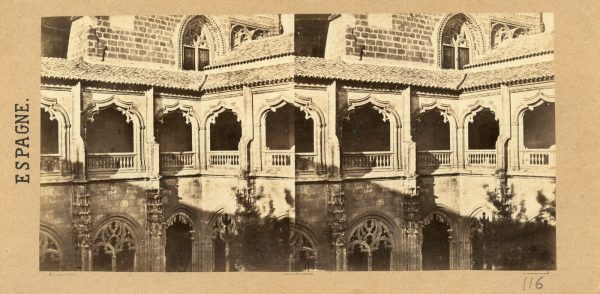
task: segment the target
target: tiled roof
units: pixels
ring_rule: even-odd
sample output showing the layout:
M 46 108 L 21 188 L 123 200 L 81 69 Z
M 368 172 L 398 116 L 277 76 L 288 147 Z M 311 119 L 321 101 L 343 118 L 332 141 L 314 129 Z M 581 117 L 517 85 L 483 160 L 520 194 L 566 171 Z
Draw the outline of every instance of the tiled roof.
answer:
M 553 53 L 553 33 L 542 33 L 505 41 L 496 48 L 486 54 L 476 58 L 472 64 L 465 66 L 465 68 L 471 68 L 489 64 L 498 63 L 535 56 Z
M 297 78 L 310 78 L 369 83 L 394 84 L 453 90 L 471 90 L 481 88 L 496 87 L 502 84 L 510 84 L 553 79 L 554 75 L 552 61 L 484 71 L 466 71 L 409 68 L 405 67 L 348 62 L 309 57 L 296 57 L 294 63 L 284 63 L 266 66 L 208 74 L 202 72 L 129 67 L 110 64 L 91 63 L 81 60 L 72 60 L 53 58 L 42 58 L 42 67 L 41 74 L 43 78 L 51 78 L 133 85 L 143 85 L 171 89 L 195 91 L 216 91 L 235 88 L 245 85 L 256 85 L 285 82 Z
M 156 69 L 121 66 L 112 64 L 89 63 L 83 60 L 71 60 L 56 58 L 50 58 L 42 57 L 41 76 L 47 78 L 56 78 L 72 80 L 93 81 L 119 84 L 138 85 L 143 85 L 166 88 L 185 90 L 198 90 L 204 80 L 205 75 L 199 72 Z
M 437 88 L 452 89 L 457 89 L 464 76 L 463 72 L 452 70 L 420 69 L 394 66 L 366 64 L 367 63 L 350 63 L 339 60 L 326 60 L 321 58 L 305 57 L 296 57 L 295 68 L 295 76 L 309 78 L 318 78 L 365 82 L 398 84 Z
M 210 90 L 227 89 L 247 85 L 253 85 L 280 82 L 293 79 L 293 63 L 271 65 L 263 67 L 224 72 L 207 75 L 201 72 L 152 69 L 121 66 L 110 64 L 89 63 L 82 60 L 71 60 L 55 58 L 42 58 L 41 76 L 47 78 L 55 78 L 71 80 L 92 81 L 119 84 L 152 86 L 173 89 L 197 91 L 202 90 Z
M 294 36 L 291 34 L 284 34 L 245 42 L 223 56 L 215 60 L 215 62 L 205 68 L 207 69 L 216 68 L 245 63 L 266 59 L 293 54 L 294 52 Z
M 207 80 L 202 89 L 208 91 L 220 90 L 225 89 L 229 89 L 245 85 L 255 85 L 284 82 L 292 80 L 294 76 L 294 67 L 292 63 L 282 63 L 258 68 L 244 69 L 242 70 L 222 72 L 209 75 Z
M 464 90 L 469 90 L 473 89 L 498 86 L 502 84 L 511 84 L 546 80 L 550 80 L 554 78 L 553 61 L 537 63 L 513 67 L 468 73 L 465 80 L 462 84 L 460 88 Z

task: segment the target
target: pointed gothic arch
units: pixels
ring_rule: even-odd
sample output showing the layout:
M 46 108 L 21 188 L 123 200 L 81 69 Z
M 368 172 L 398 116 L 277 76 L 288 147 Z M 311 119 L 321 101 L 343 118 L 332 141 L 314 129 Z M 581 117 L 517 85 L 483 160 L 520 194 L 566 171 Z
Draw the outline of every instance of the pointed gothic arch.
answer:
M 155 113 L 154 121 L 155 125 L 155 136 L 159 143 L 163 143 L 160 149 L 160 162 L 161 170 L 168 170 L 195 169 L 199 168 L 199 148 L 198 135 L 200 124 L 199 118 L 191 105 L 178 100 L 171 104 L 166 104 Z M 165 140 L 161 135 L 170 137 L 166 144 L 169 146 L 176 146 L 176 148 L 165 148 Z M 179 112 L 182 116 L 184 121 L 178 120 L 170 115 L 178 115 Z M 171 119 L 167 121 L 167 125 L 164 125 L 166 117 Z
M 243 150 L 240 146 L 244 128 L 243 122 L 239 108 L 235 102 L 226 102 L 220 99 L 216 104 L 212 105 L 204 114 L 202 119 L 201 136 L 204 156 L 202 156 L 204 163 L 203 168 L 235 168 L 239 167 L 240 161 L 240 155 Z
M 547 94 L 541 89 L 532 96 L 524 99 L 522 104 L 518 106 L 513 114 L 513 121 L 517 123 L 517 127 L 513 129 L 513 137 L 517 138 L 512 145 L 514 151 L 513 168 L 518 169 L 524 167 L 528 168 L 549 167 L 551 168 L 555 166 L 555 141 L 548 138 L 554 139 L 554 136 L 550 137 L 548 133 L 550 130 L 543 132 L 538 131 L 540 123 L 525 126 L 526 122 L 525 117 L 527 113 L 533 114 L 540 106 L 550 112 L 547 116 L 552 116 L 548 120 L 548 124 L 540 124 L 544 127 L 549 128 L 550 123 L 554 132 L 555 117 L 555 96 Z M 526 131 L 534 135 L 529 137 L 529 143 L 526 143 Z M 535 132 L 538 138 L 544 138 L 543 142 L 535 142 Z
M 145 126 L 143 117 L 133 102 L 127 102 L 122 100 L 114 95 L 105 99 L 92 101 L 84 111 L 83 117 L 84 127 L 84 139 L 86 142 L 86 149 L 87 153 L 86 166 L 89 171 L 97 172 L 118 171 L 140 172 L 145 170 L 145 155 L 143 145 L 145 141 Z M 94 123 L 94 116 L 102 111 L 110 109 L 120 112 L 125 118 L 125 124 L 132 123 L 132 152 L 127 152 L 118 156 L 111 156 L 110 153 L 103 152 L 99 153 L 90 152 L 90 142 L 87 141 L 90 130 L 90 125 Z
M 324 159 L 324 140 L 325 116 L 318 106 L 314 103 L 310 97 L 306 97 L 296 94 L 292 96 L 285 93 L 279 93 L 273 97 L 266 99 L 264 104 L 260 107 L 257 113 L 259 118 L 255 127 L 256 133 L 261 134 L 259 142 L 260 142 L 261 154 L 263 157 L 260 162 L 260 166 L 264 167 L 284 166 L 295 167 L 295 169 L 301 172 L 305 171 L 318 172 L 323 167 Z M 301 152 L 294 155 L 290 154 L 264 154 L 269 153 L 267 146 L 267 115 L 275 112 L 286 105 L 301 112 L 304 120 L 312 120 L 312 127 L 313 151 L 306 153 Z M 295 142 L 290 144 L 294 145 Z
M 219 209 L 210 218 L 203 237 L 206 243 L 205 252 L 209 261 L 207 265 L 207 270 L 215 272 L 224 272 L 235 271 L 235 261 L 230 254 L 232 244 L 230 244 L 231 240 L 237 233 L 237 226 L 233 218 L 233 214 L 225 212 L 224 209 Z
M 175 51 L 177 58 L 177 67 L 181 69 L 183 67 L 184 59 L 184 37 L 189 26 L 194 25 L 198 26 L 199 30 L 204 31 L 204 36 L 207 43 L 206 46 L 209 52 L 209 62 L 211 62 L 217 58 L 224 55 L 227 51 L 227 44 L 224 33 L 214 18 L 215 17 L 203 15 L 189 15 L 184 17 L 175 29 L 176 35 L 175 33 L 172 42 L 175 47 Z
M 291 248 L 289 264 L 289 271 L 309 271 L 318 269 L 318 252 L 316 238 L 314 233 L 307 226 L 297 222 L 290 231 L 290 246 Z
M 197 267 L 198 253 L 198 238 L 196 237 L 198 233 L 196 222 L 193 211 L 189 208 L 185 206 L 178 206 L 168 213 L 165 219 L 165 267 L 166 271 L 173 271 L 177 272 L 186 271 L 198 271 Z
M 128 215 L 109 215 L 98 221 L 99 225 L 95 226 L 93 236 L 91 249 L 92 253 L 90 268 L 95 271 L 136 271 L 140 270 L 138 263 L 141 255 L 141 245 L 143 238 L 139 232 L 139 225 L 132 219 Z
M 40 224 L 39 239 L 39 271 L 59 271 L 68 269 L 68 265 L 66 253 L 64 251 L 64 247 L 59 234 L 48 224 L 44 223 Z
M 40 156 L 40 169 L 41 173 L 58 173 L 63 174 L 71 170 L 71 154 L 70 150 L 71 146 L 71 133 L 70 135 L 71 125 L 69 116 L 65 109 L 58 103 L 57 99 L 42 97 L 40 101 L 40 106 L 43 111 L 49 114 L 49 121 L 56 121 L 58 125 L 57 127 L 56 134 L 57 152 L 53 154 L 44 154 L 42 149 Z M 44 130 L 42 130 L 42 136 L 44 136 Z M 43 145 L 45 140 L 42 140 Z
M 378 213 L 367 213 L 352 224 L 350 228 L 346 243 L 347 253 L 347 257 L 345 267 L 349 270 L 353 271 L 394 270 L 396 267 L 395 255 L 396 249 L 399 243 L 397 239 L 399 231 L 393 223 L 384 216 Z
M 422 270 L 446 270 L 455 268 L 454 262 L 456 258 L 457 242 L 456 238 L 457 230 L 456 223 L 452 221 L 448 215 L 444 212 L 445 208 L 438 206 L 430 210 L 423 219 L 422 224 L 422 236 L 421 240 L 422 266 Z
M 444 33 L 449 23 L 452 24 L 453 21 L 460 19 L 461 23 L 465 26 L 465 36 L 469 45 L 469 61 L 473 60 L 473 57 L 480 55 L 486 52 L 488 47 L 486 39 L 480 26 L 472 15 L 468 13 L 447 13 L 441 20 L 433 33 L 432 40 L 436 40 L 437 44 L 436 49 L 438 53 L 434 55 L 436 58 L 436 63 L 439 68 L 443 68 L 443 43 Z
M 401 121 L 393 103 L 387 100 L 380 99 L 374 95 L 370 94 L 359 98 L 349 99 L 347 107 L 340 113 L 341 121 L 342 146 L 346 146 L 342 158 L 343 168 L 352 174 L 352 170 L 367 170 L 371 171 L 384 170 L 393 171 L 401 169 L 400 159 Z M 369 142 L 369 144 L 362 144 L 358 142 Z

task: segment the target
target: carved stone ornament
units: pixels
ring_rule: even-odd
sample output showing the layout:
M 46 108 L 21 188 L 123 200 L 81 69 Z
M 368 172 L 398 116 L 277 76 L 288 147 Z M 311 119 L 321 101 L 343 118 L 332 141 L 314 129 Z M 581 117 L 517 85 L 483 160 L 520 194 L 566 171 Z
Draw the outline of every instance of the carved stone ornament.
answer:
M 391 232 L 385 224 L 379 220 L 375 219 L 368 219 L 364 221 L 355 229 L 350 238 L 349 247 L 349 252 L 354 254 L 354 250 L 358 249 L 362 252 L 370 253 L 378 249 L 382 246 L 385 248 L 392 248 L 391 237 Z

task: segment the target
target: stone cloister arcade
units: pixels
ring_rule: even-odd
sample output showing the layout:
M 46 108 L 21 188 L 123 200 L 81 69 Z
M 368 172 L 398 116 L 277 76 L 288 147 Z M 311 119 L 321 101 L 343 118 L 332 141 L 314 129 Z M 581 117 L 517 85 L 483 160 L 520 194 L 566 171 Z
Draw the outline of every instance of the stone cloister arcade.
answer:
M 44 91 L 42 107 L 42 181 L 60 183 L 75 178 L 94 182 L 112 179 L 159 182 L 141 190 L 157 195 L 155 185 L 165 186 L 163 182 L 226 177 L 229 184 L 240 185 L 241 178 L 272 179 L 310 186 L 314 182 L 331 190 L 344 190 L 356 180 L 385 181 L 399 186 L 396 190 L 410 198 L 427 192 L 427 183 L 436 176 L 487 175 L 494 182 L 499 169 L 506 169 L 507 173 L 537 175 L 552 170 L 554 162 L 554 102 L 551 89 L 546 86 L 511 95 L 510 89 L 503 88 L 498 97 L 477 97 L 471 92 L 463 98 L 446 100 L 407 88 L 398 92 L 375 93 L 354 92 L 344 89 L 321 91 L 301 88 L 293 95 L 290 90 L 267 91 L 245 88 L 238 97 L 194 100 L 154 96 L 152 89 L 140 97 L 101 93 L 78 106 L 77 99 L 58 103 L 55 95 L 63 92 Z M 472 254 L 479 249 L 472 247 L 470 228 L 464 229 L 461 216 L 472 213 L 461 207 L 451 206 L 454 200 L 443 197 L 435 201 L 436 209 L 421 220 L 405 216 L 399 221 L 386 213 L 354 223 L 363 213 L 354 212 L 342 221 L 355 224 L 333 232 L 344 239 L 332 248 L 326 244 L 331 241 L 314 231 L 302 212 L 291 218 L 306 224 L 293 230 L 290 236 L 292 252 L 289 261 L 289 270 L 339 269 L 344 270 L 455 269 L 471 267 Z M 86 243 L 78 245 L 89 249 L 81 262 L 83 269 L 113 271 L 165 270 L 170 271 L 236 271 L 234 261 L 229 260 L 229 239 L 236 229 L 230 212 L 224 212 L 217 202 L 214 212 L 193 200 L 195 191 L 190 200 L 167 200 L 171 203 L 156 202 L 156 215 L 160 217 L 158 233 L 154 233 L 151 224 L 156 222 L 147 207 L 146 217 L 134 219 L 125 213 L 112 217 L 107 213 L 103 222 L 87 220 L 78 214 L 74 223 L 87 229 Z M 44 232 L 40 259 L 42 268 L 68 268 L 66 260 L 78 264 L 61 246 L 69 243 Z M 74 196 L 78 209 L 90 211 L 90 196 Z M 228 193 L 207 187 L 200 193 L 215 193 L 216 200 Z M 335 193 L 328 192 L 328 205 L 336 206 Z M 327 95 L 335 95 L 344 101 L 333 105 Z M 144 197 L 145 206 L 149 207 L 157 196 Z M 305 196 L 297 186 L 295 194 L 297 200 Z M 424 199 L 421 203 L 424 211 L 431 207 Z M 69 109 L 85 109 L 79 114 Z M 78 93 L 78 84 L 71 89 Z M 411 204 L 403 203 L 404 211 Z

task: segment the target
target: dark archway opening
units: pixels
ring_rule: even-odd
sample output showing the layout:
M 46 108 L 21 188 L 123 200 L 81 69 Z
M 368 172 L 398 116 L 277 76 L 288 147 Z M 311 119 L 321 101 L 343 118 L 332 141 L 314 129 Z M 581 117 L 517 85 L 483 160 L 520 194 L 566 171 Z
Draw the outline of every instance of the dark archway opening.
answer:
M 189 223 L 184 223 L 178 220 L 168 227 L 166 234 L 166 244 L 165 248 L 166 264 L 166 272 L 186 272 L 192 270 L 192 233 L 192 228 Z
M 482 233 L 476 230 L 472 229 L 471 238 L 471 262 L 473 270 L 482 270 L 484 267 L 484 257 L 483 238 Z
M 294 135 L 295 153 L 310 153 L 314 152 L 314 122 L 312 118 L 307 116 L 307 114 L 298 107 L 294 107 Z
M 241 124 L 234 112 L 227 110 L 217 115 L 214 123 L 210 125 L 210 150 L 217 151 L 233 151 L 238 150 L 238 145 L 242 135 L 242 129 Z
M 449 226 L 435 218 L 423 228 L 422 262 L 422 270 L 449 270 L 449 231 Z
M 355 244 L 349 251 L 347 256 L 348 264 L 348 271 L 368 271 L 368 252 L 365 250 L 363 250 L 363 245 Z
M 214 270 L 216 272 L 225 272 L 226 270 L 226 266 L 227 262 L 226 257 L 226 244 L 221 238 L 217 238 L 213 240 Z
M 112 252 L 103 246 L 99 247 L 95 253 L 94 251 L 93 258 L 93 271 L 112 271 Z
M 474 114 L 473 121 L 468 124 L 468 149 L 475 150 L 481 150 L 496 149 L 496 144 L 499 134 L 499 125 L 493 112 L 487 109 L 484 109 Z
M 133 272 L 134 270 L 135 250 L 131 249 L 128 243 L 124 243 L 121 251 L 117 253 L 116 258 L 116 271 L 119 272 Z
M 441 150 L 450 150 L 450 124 L 444 118 L 442 114 L 439 110 L 430 110 L 420 115 L 415 123 L 414 136 L 416 143 L 416 147 L 418 151 Z
M 385 241 L 381 241 L 377 249 L 372 252 L 372 271 L 390 271 L 391 250 L 391 246 Z
M 342 121 L 342 144 L 344 148 L 344 152 L 360 152 L 387 151 L 391 151 L 390 136 L 390 121 L 385 119 L 380 112 L 374 109 L 373 105 L 368 104 L 363 106 L 358 107 L 350 113 L 348 119 Z
M 286 104 L 275 111 L 268 112 L 265 119 L 266 123 L 266 147 L 270 150 L 290 150 L 294 145 L 294 108 L 291 104 Z
M 192 151 L 192 128 L 190 123 L 186 123 L 186 119 L 181 111 L 178 110 L 167 114 L 163 117 L 161 122 L 158 125 L 158 144 L 159 142 L 161 152 L 183 152 Z
M 133 122 L 127 122 L 124 115 L 119 111 L 113 108 L 109 108 L 99 111 L 93 118 L 93 122 L 88 121 L 88 125 L 86 135 L 86 143 L 89 153 L 107 153 L 130 152 L 134 152 L 133 135 Z
M 41 121 L 41 154 L 59 154 L 59 125 L 56 119 L 51 120 L 50 114 L 42 109 L 40 121 Z
M 554 103 L 545 102 L 531 110 L 526 110 L 523 116 L 523 136 L 525 148 L 532 149 L 548 149 L 555 145 L 555 108 Z

